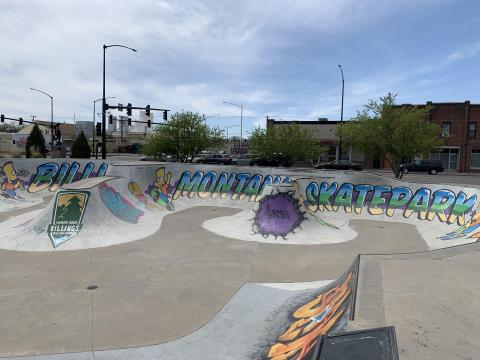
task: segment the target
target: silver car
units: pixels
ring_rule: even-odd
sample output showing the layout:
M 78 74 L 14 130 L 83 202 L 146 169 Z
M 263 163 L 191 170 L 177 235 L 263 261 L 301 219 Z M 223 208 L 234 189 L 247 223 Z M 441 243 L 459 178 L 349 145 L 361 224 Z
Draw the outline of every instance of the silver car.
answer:
M 234 156 L 232 160 L 234 165 L 251 165 L 251 161 L 253 157 L 253 155 L 249 154 L 241 154 L 241 155 Z
M 202 161 L 203 160 L 209 156 L 211 156 L 211 154 L 209 153 L 201 153 L 197 155 L 190 161 L 193 163 L 201 163 Z

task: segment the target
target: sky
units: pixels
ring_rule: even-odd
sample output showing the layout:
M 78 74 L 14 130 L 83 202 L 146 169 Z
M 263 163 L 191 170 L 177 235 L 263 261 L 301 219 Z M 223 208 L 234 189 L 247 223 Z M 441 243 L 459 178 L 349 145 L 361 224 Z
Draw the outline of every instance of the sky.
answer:
M 480 103 L 480 2 L 473 0 L 335 0 L 230 0 L 116 0 L 1 0 L 0 25 L 0 112 L 11 118 L 35 116 L 39 119 L 50 120 L 50 101 L 47 96 L 30 90 L 31 86 L 54 96 L 54 118 L 56 122 L 93 119 L 93 101 L 102 97 L 102 44 L 122 44 L 139 50 L 134 52 L 121 48 L 108 48 L 106 55 L 106 96 L 116 96 L 110 102 L 169 109 L 173 112 L 185 110 L 206 114 L 208 125 L 228 127 L 230 136 L 240 133 L 240 108 L 222 101 L 244 106 L 244 134 L 256 126 L 265 126 L 265 116 L 286 120 L 340 119 L 341 92 L 342 84 L 338 64 L 342 64 L 345 80 L 344 119 L 352 118 L 369 101 L 390 92 L 398 94 L 396 102 L 418 104 L 432 102 L 465 101 Z M 161 121 L 158 113 L 154 121 Z

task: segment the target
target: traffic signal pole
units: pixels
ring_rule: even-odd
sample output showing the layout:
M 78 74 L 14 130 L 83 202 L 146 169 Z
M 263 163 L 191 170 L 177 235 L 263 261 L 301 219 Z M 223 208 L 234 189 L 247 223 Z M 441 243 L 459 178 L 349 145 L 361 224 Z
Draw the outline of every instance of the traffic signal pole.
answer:
M 22 117 L 17 118 L 13 118 L 7 117 L 3 114 L 1 114 L 0 117 L 0 121 L 2 124 L 6 120 L 14 121 L 19 123 L 19 125 L 23 125 L 23 123 L 34 124 L 36 123 L 33 121 L 24 120 Z
M 105 88 L 105 55 L 107 47 L 104 43 L 103 48 L 103 86 L 102 107 L 102 159 L 106 159 L 106 109 Z
M 145 110 L 146 115 L 150 117 L 151 111 L 159 111 L 163 112 L 163 120 L 167 122 L 169 109 L 157 108 L 151 108 L 149 104 L 145 107 L 141 107 L 133 106 L 129 102 L 126 107 L 119 103 L 118 106 L 113 106 L 105 103 L 105 110 L 111 109 L 115 109 L 120 111 L 126 110 L 129 117 L 129 123 L 146 123 L 150 128 L 152 124 L 155 125 L 162 125 L 162 123 L 154 122 L 150 120 L 144 121 L 139 121 L 131 120 L 130 117 L 132 114 L 132 109 L 139 110 Z
M 105 45 L 104 43 L 103 48 L 103 95 L 102 100 L 103 98 L 102 105 L 102 159 L 106 159 L 106 108 L 105 85 L 105 62 L 106 50 L 107 48 L 116 47 L 120 47 L 131 50 L 131 51 L 136 52 L 137 52 L 137 50 L 129 47 L 127 46 L 117 44 L 109 45 Z

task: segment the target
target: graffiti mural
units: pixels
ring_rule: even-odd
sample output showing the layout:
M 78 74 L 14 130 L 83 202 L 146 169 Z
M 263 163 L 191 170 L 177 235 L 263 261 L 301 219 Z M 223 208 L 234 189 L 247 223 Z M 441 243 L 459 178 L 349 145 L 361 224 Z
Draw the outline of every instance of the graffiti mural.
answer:
M 295 229 L 299 227 L 302 222 L 305 218 L 304 213 L 300 209 L 300 205 L 297 199 L 294 198 L 292 193 L 276 193 L 278 194 L 264 196 L 260 201 L 254 218 L 253 229 L 254 233 L 258 233 L 265 237 L 272 235 L 276 238 L 281 236 L 285 241 L 288 233 L 293 233 Z
M 267 355 L 267 359 L 272 360 L 312 360 L 314 349 L 320 335 L 324 335 L 345 330 L 350 308 L 352 306 L 354 287 L 356 286 L 357 266 L 357 259 L 345 274 L 335 282 L 306 302 L 292 311 L 291 316 L 291 321 L 287 328 L 277 337 L 276 341 L 269 349 Z
M 172 172 L 165 173 L 165 169 L 166 168 L 162 167 L 156 170 L 156 177 L 153 183 L 149 185 L 148 189 L 144 192 L 152 198 L 155 203 L 171 211 L 174 211 L 174 208 L 172 194 L 175 188 L 170 184 L 172 177 Z
M 144 212 L 138 209 L 131 203 L 126 199 L 117 191 L 112 187 L 105 183 L 101 183 L 98 187 L 101 199 L 110 212 L 119 219 L 132 224 L 137 224 L 140 218 L 144 213 Z
M 480 241 L 480 207 L 473 212 L 469 221 L 463 226 L 454 231 L 447 234 L 443 236 L 439 237 L 439 239 L 444 240 L 453 240 L 463 238 L 477 239 L 477 241 Z
M 333 224 L 326 221 L 319 216 L 315 212 L 310 209 L 308 202 L 305 198 L 302 193 L 299 189 L 298 182 L 294 180 L 293 185 L 294 191 L 299 197 L 299 201 L 303 206 L 303 208 L 312 220 L 321 225 L 329 227 L 337 230 L 341 229 L 339 227 Z
M 56 197 L 53 211 L 52 222 L 48 227 L 47 231 L 54 248 L 59 246 L 78 234 L 82 228 L 82 222 L 90 194 L 88 191 L 61 191 Z
M 142 203 L 144 204 L 145 208 L 150 209 L 156 208 L 154 204 L 150 202 L 144 194 L 139 184 L 135 182 L 130 182 L 128 185 L 128 189 L 131 194 L 138 200 Z
M 414 192 L 409 188 L 405 186 L 394 187 L 382 185 L 372 185 L 343 183 L 339 186 L 336 182 L 331 183 L 323 182 L 310 182 L 305 189 L 305 196 L 308 206 L 308 210 L 312 212 L 323 211 L 338 211 L 342 206 L 345 212 L 360 214 L 365 207 L 370 215 L 381 215 L 385 214 L 390 217 L 394 216 L 396 211 L 401 212 L 404 218 L 408 218 L 414 213 L 418 213 L 418 219 L 431 221 L 437 218 L 442 222 L 452 224 L 456 222 L 460 225 L 465 225 L 465 215 L 473 208 L 477 201 L 477 195 L 468 196 L 462 191 L 455 195 L 453 191 L 444 189 L 435 191 L 427 188 L 420 188 Z
M 246 197 L 249 197 L 249 201 L 259 201 L 266 186 L 271 184 L 290 183 L 291 179 L 287 176 L 266 175 L 243 173 L 229 173 L 223 172 L 218 174 L 214 171 L 210 171 L 204 174 L 204 171 L 197 171 L 193 175 L 188 171 L 184 171 L 179 179 L 172 199 L 178 199 L 180 196 L 192 198 L 196 195 L 201 198 L 209 197 L 226 199 L 228 197 L 233 200 L 242 200 Z
M 4 175 L 4 179 L 1 183 L 1 196 L 5 198 L 12 199 L 19 199 L 21 198 L 18 192 L 20 190 L 24 190 L 24 185 L 23 181 L 19 178 L 17 173 L 12 162 L 8 161 L 9 162 L 4 163 L 2 167 L 2 174 Z
M 91 177 L 104 176 L 108 168 L 107 164 L 103 163 L 100 165 L 97 172 L 94 171 L 95 165 L 90 162 L 85 165 L 83 171 L 80 171 L 81 166 L 78 162 L 67 163 L 63 163 L 59 166 L 56 162 L 48 162 L 38 166 L 35 174 L 31 178 L 29 182 L 28 193 L 35 193 L 47 189 L 53 192 L 62 186 L 80 180 L 86 179 Z

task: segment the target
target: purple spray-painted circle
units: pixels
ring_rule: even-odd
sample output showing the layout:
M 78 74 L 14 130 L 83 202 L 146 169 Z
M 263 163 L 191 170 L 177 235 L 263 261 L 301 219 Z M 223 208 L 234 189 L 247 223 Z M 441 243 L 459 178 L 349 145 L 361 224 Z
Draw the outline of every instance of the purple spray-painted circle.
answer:
M 298 208 L 298 202 L 288 194 L 284 193 L 280 193 L 278 194 L 264 197 L 260 202 L 258 211 L 256 215 L 256 219 L 255 223 L 258 228 L 258 232 L 266 236 L 271 235 L 284 237 L 298 226 L 302 219 L 301 213 Z

